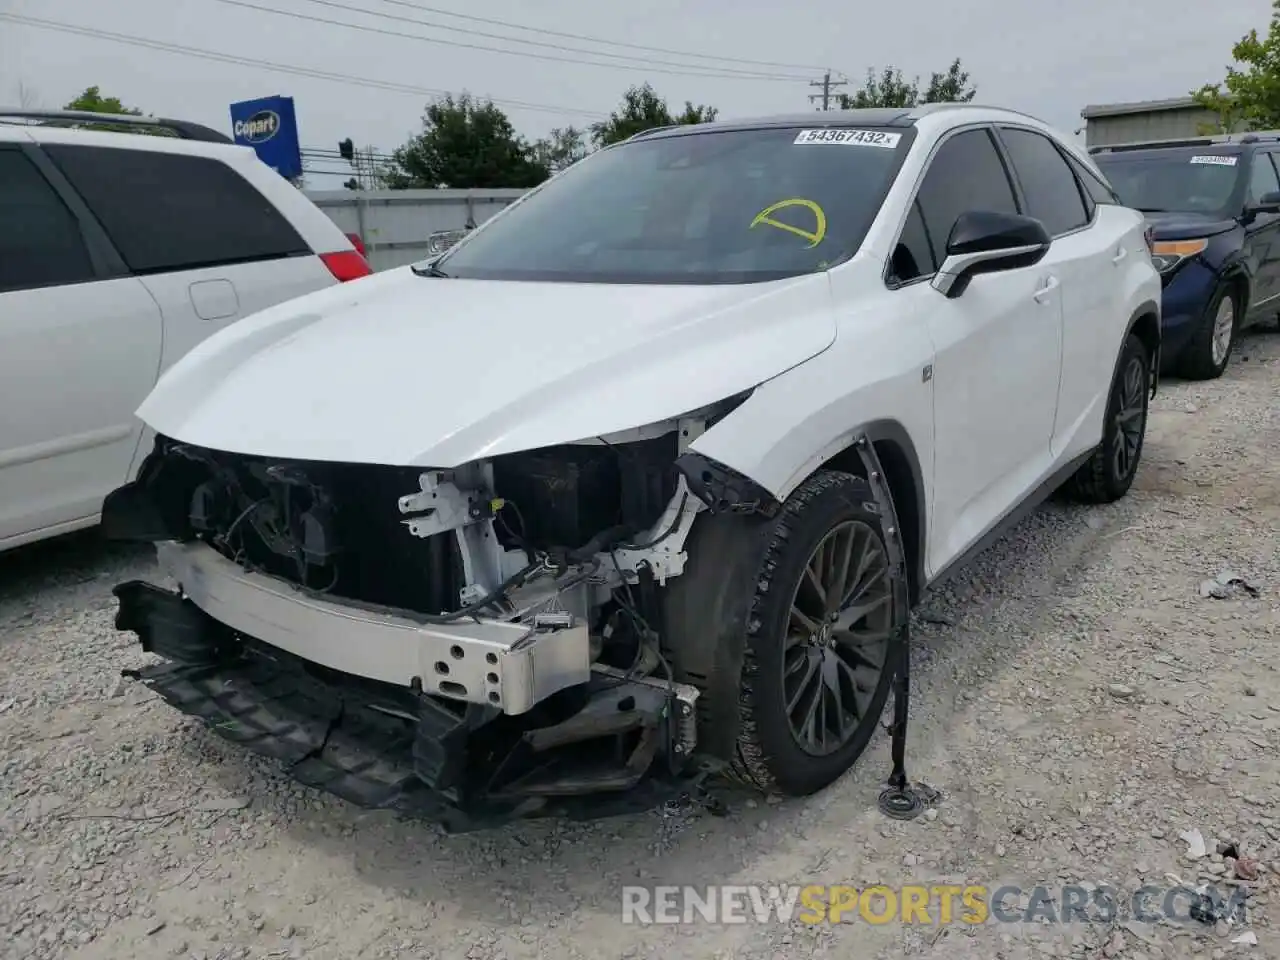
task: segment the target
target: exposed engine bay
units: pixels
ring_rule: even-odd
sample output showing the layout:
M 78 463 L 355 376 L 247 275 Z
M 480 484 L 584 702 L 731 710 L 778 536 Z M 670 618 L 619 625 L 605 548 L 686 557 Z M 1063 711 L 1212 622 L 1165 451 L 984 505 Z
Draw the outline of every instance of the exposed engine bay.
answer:
M 700 511 L 755 508 L 712 463 L 686 450 L 720 411 L 712 410 L 619 436 L 513 454 L 448 470 L 321 462 L 296 462 L 211 450 L 159 436 L 136 481 L 112 493 L 104 506 L 103 531 L 113 538 L 156 542 L 162 571 L 178 584 L 175 591 L 137 580 L 117 586 L 117 628 L 137 632 L 144 647 L 165 660 L 135 675 L 181 711 L 199 717 L 222 736 L 287 764 L 294 777 L 360 804 L 440 819 L 455 830 L 520 816 L 573 815 L 587 795 L 613 795 L 625 809 L 652 805 L 662 789 L 682 789 L 712 768 L 691 760 L 698 748 L 699 685 L 677 675 L 663 637 L 661 591 L 685 569 L 685 541 Z

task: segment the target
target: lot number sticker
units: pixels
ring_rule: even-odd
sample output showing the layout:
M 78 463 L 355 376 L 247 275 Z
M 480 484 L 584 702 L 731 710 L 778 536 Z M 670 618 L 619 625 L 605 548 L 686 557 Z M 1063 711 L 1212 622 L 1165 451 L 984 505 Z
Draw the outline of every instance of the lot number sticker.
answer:
M 827 144 L 869 146 L 892 149 L 898 145 L 902 134 L 880 131 L 845 129 L 828 129 L 802 130 L 795 139 L 793 144 Z
M 1224 166 L 1236 166 L 1238 158 L 1234 156 L 1212 155 L 1192 156 L 1189 163 L 1196 164 L 1221 165 Z

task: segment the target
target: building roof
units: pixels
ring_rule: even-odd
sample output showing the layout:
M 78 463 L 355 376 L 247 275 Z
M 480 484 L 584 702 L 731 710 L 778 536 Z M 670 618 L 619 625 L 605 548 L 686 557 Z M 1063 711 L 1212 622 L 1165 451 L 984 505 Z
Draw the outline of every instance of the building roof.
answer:
M 1086 120 L 1106 117 L 1165 112 L 1198 108 L 1198 104 L 1191 96 L 1185 96 L 1176 98 L 1146 101 L 1088 105 L 1083 108 L 1080 115 Z

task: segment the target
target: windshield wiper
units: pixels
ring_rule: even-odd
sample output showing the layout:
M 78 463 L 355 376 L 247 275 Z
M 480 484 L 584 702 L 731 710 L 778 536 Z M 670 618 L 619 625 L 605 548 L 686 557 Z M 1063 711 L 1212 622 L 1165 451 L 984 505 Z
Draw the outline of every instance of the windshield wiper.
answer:
M 448 278 L 452 276 L 445 272 L 433 261 L 423 265 L 417 265 L 411 266 L 411 271 L 416 275 L 421 277 Z
M 1140 212 L 1148 213 L 1151 212 L 1170 212 L 1164 208 L 1140 207 L 1135 207 Z

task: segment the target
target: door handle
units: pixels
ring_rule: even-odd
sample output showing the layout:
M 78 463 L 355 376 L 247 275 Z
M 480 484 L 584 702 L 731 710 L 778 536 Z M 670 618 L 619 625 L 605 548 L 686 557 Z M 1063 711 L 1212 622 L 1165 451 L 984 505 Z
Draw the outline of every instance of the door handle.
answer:
M 1124 260 L 1128 253 L 1127 248 L 1121 246 L 1110 260 L 1114 264 L 1119 264 Z
M 1048 302 L 1052 293 L 1059 285 L 1059 281 L 1055 276 L 1051 276 L 1046 279 L 1041 287 L 1033 294 L 1033 298 L 1037 303 L 1044 304 Z

